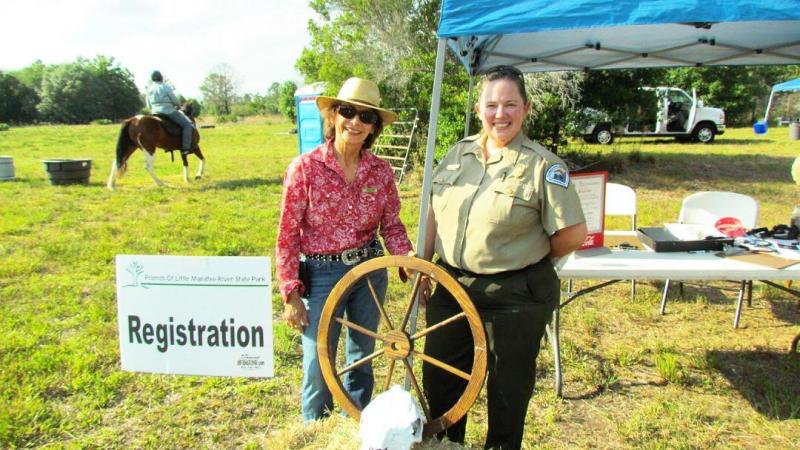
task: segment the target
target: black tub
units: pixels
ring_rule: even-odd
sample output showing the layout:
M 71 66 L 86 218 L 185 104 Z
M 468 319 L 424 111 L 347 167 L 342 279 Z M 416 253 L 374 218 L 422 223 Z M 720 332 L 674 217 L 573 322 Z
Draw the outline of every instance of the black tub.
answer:
M 42 161 L 51 184 L 56 185 L 81 184 L 88 185 L 91 171 L 91 159 L 51 159 Z

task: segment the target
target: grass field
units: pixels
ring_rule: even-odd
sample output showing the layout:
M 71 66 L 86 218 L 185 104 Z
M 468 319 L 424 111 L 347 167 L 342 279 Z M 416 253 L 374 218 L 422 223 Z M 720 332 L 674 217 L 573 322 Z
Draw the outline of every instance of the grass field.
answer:
M 206 178 L 184 186 L 179 163 L 160 153 L 156 160 L 157 175 L 177 189 L 156 188 L 143 168 L 144 158 L 138 153 L 113 194 L 105 188 L 119 126 L 57 126 L 16 128 L 0 133 L 0 155 L 12 155 L 18 179 L 0 183 L 0 448 L 358 448 L 355 423 L 338 417 L 304 430 L 299 421 L 300 346 L 297 334 L 275 320 L 275 378 L 263 380 L 152 375 L 120 371 L 114 274 L 116 254 L 222 255 L 273 255 L 282 173 L 297 150 L 296 136 L 287 134 L 290 125 L 272 118 L 202 130 L 202 147 L 207 157 Z M 800 448 L 800 357 L 786 356 L 789 340 L 800 331 L 800 307 L 788 294 L 756 284 L 752 307 L 744 309 L 741 329 L 731 329 L 736 293 L 728 284 L 688 285 L 682 298 L 674 294 L 665 316 L 658 315 L 661 284 L 640 283 L 636 298 L 631 301 L 628 284 L 620 283 L 583 298 L 562 311 L 565 399 L 555 398 L 552 387 L 552 355 L 545 349 L 540 357 L 538 388 L 529 410 L 525 448 Z M 733 129 L 709 146 L 659 141 L 624 141 L 609 147 L 574 145 L 623 159 L 626 170 L 611 175 L 609 180 L 628 184 L 637 190 L 640 227 L 676 220 L 682 197 L 697 190 L 732 190 L 755 197 L 761 203 L 760 225 L 787 223 L 794 204 L 800 204 L 800 188 L 790 179 L 789 168 L 800 149 L 798 142 L 789 142 L 786 128 L 772 128 L 766 137 L 755 137 L 750 129 Z M 94 160 L 89 186 L 50 186 L 40 160 L 58 157 Z M 403 219 L 415 241 L 420 187 L 418 170 L 401 189 Z M 471 412 L 468 446 L 483 447 L 485 402 L 482 396 Z M 278 295 L 272 296 L 276 319 L 282 310 Z M 611 220 L 608 228 L 625 228 L 624 222 Z

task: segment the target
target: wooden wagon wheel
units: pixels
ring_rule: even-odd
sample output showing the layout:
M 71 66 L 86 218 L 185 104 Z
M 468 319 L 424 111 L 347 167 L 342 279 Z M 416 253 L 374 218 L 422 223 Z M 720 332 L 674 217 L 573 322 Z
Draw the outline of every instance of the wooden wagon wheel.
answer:
M 359 421 L 361 410 L 345 390 L 340 377 L 363 364 L 377 362 L 380 357 L 387 358 L 388 370 L 383 388 L 376 383 L 376 393 L 389 389 L 396 363 L 408 374 L 427 419 L 424 429 L 424 435 L 429 436 L 444 430 L 464 416 L 477 398 L 485 378 L 487 362 L 485 332 L 477 311 L 462 287 L 443 268 L 422 259 L 406 256 L 387 256 L 372 259 L 354 267 L 335 286 L 328 297 L 322 311 L 319 326 L 317 346 L 322 375 L 335 400 L 352 417 Z M 346 319 L 334 317 L 334 312 L 350 288 L 369 273 L 384 269 L 400 267 L 416 271 L 411 284 L 411 290 L 402 320 L 392 320 L 387 313 L 383 300 L 379 298 L 368 277 L 367 282 L 380 315 L 380 324 L 376 333 Z M 424 353 L 416 345 L 418 340 L 458 320 L 467 320 L 474 343 L 474 354 L 471 373 L 466 373 Z M 452 408 L 439 417 L 432 417 L 420 382 L 414 373 L 411 363 L 413 356 L 468 381 L 465 391 Z M 463 312 L 411 334 L 407 331 L 420 283 L 421 273 L 446 289 L 458 303 Z M 332 329 L 337 323 L 352 331 L 362 333 L 376 339 L 376 351 L 347 367 L 336 367 L 336 342 L 328 343 Z M 388 330 L 381 335 L 381 329 Z

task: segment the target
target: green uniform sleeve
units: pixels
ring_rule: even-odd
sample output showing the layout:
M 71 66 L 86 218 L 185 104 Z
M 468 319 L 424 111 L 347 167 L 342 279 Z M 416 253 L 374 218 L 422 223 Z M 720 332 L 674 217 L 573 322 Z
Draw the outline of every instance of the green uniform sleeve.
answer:
M 549 235 L 553 235 L 559 230 L 567 227 L 585 222 L 581 204 L 573 183 L 571 183 L 568 170 L 566 164 L 559 160 L 557 161 L 544 161 L 540 169 L 540 193 L 542 224 L 544 229 Z

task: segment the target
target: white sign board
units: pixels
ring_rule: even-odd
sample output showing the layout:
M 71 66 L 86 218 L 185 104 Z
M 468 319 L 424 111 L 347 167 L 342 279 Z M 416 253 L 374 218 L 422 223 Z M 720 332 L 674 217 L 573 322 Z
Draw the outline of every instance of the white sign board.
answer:
M 122 370 L 158 373 L 222 376 L 272 377 L 274 368 L 271 296 L 271 270 L 269 257 L 213 257 L 116 255 L 116 277 L 120 350 Z
M 587 236 L 584 243 L 578 250 L 603 246 L 605 210 L 605 192 L 607 172 L 592 172 L 588 173 L 579 173 L 571 174 L 570 177 L 574 185 L 580 201 L 587 227 Z

